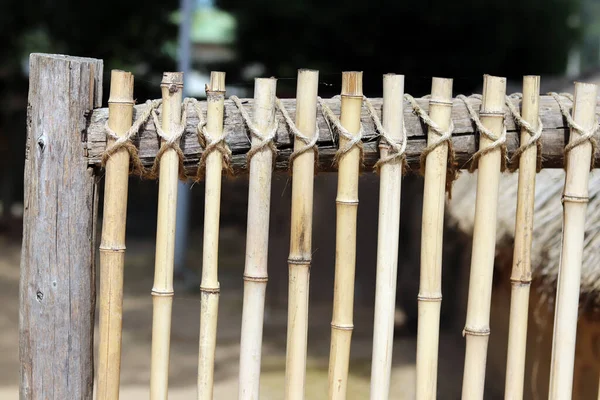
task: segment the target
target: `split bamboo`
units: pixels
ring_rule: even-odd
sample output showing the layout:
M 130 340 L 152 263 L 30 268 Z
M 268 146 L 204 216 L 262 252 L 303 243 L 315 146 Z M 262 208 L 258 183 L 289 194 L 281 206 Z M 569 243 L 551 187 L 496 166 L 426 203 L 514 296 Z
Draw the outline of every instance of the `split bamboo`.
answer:
M 400 205 L 402 170 L 402 162 L 396 161 L 389 163 L 383 163 L 380 168 L 380 185 L 378 235 L 376 283 L 373 343 L 370 394 L 370 399 L 388 399 L 389 393 L 392 358 L 394 322 L 396 299 L 396 292 L 400 215 Z M 386 74 L 383 78 L 383 96 L 382 125 L 389 137 L 398 141 L 403 137 L 403 113 L 404 75 Z M 380 141 L 379 147 L 382 159 L 388 156 L 390 147 L 385 141 Z
M 463 332 L 466 338 L 466 347 L 462 394 L 462 400 L 483 400 L 488 341 L 490 333 L 489 325 L 496 236 L 496 222 L 499 182 L 502 156 L 500 146 L 480 156 L 478 162 L 478 168 L 475 217 L 466 324 Z M 482 125 L 497 137 L 501 137 L 504 127 L 504 111 L 506 79 L 484 75 L 483 97 L 480 113 Z M 482 133 L 480 137 L 480 150 L 490 147 L 493 141 Z
M 351 338 L 353 327 L 354 282 L 355 278 L 356 246 L 356 225 L 358 202 L 358 182 L 361 159 L 361 150 L 354 146 L 339 159 L 338 185 L 336 203 L 336 253 L 333 310 L 328 378 L 329 382 L 329 399 L 346 399 Z M 360 118 L 363 99 L 362 84 L 362 72 L 344 72 L 342 76 L 341 105 L 340 123 L 352 135 L 359 134 L 361 127 Z M 339 147 L 344 148 L 349 140 L 340 134 Z
M 572 395 L 574 363 L 583 247 L 586 209 L 588 198 L 588 186 L 589 170 L 592 152 L 592 145 L 588 140 L 574 147 L 566 156 L 566 175 L 563 196 L 563 227 L 562 248 L 557 286 L 549 395 L 549 400 L 570 400 Z M 586 132 L 594 129 L 597 124 L 595 112 L 598 87 L 592 84 L 575 83 L 574 103 L 572 113 L 573 120 Z M 580 138 L 583 132 L 571 128 L 569 143 L 573 143 Z
M 122 332 L 123 279 L 124 265 L 129 165 L 129 153 L 125 148 L 121 148 L 108 159 L 105 166 L 105 187 L 102 232 L 100 248 L 99 344 L 98 351 L 98 375 L 97 400 L 115 400 L 119 398 Z M 111 82 L 109 100 L 109 128 L 119 136 L 123 136 L 132 125 L 133 105 L 133 74 L 124 71 L 115 70 L 111 72 Z M 108 146 L 114 145 L 115 139 L 109 138 Z
M 248 207 L 246 252 L 244 275 L 244 289 L 240 351 L 239 392 L 239 400 L 253 400 L 259 398 L 259 390 L 263 325 L 266 287 L 268 278 L 267 267 L 271 181 L 273 157 L 271 149 L 267 146 L 263 146 L 252 158 L 250 164 Z M 253 124 L 256 129 L 266 135 L 275 128 L 275 102 L 276 78 L 260 78 L 255 80 L 255 96 L 253 120 Z M 254 146 L 260 146 L 261 140 L 254 135 L 252 141 Z
M 173 296 L 173 273 L 178 177 L 179 162 L 177 152 L 173 149 L 166 149 L 160 160 L 157 229 L 154 284 L 152 289 L 153 309 L 150 396 L 151 400 L 166 400 L 168 396 L 168 385 L 171 319 Z M 183 72 L 164 73 L 161 84 L 162 98 L 162 129 L 166 135 L 172 136 L 180 129 L 182 106 Z
M 218 310 L 220 287 L 218 279 L 218 255 L 221 185 L 223 162 L 223 154 L 218 151 L 213 151 L 206 156 L 205 167 L 205 203 L 202 274 L 201 287 L 201 308 L 200 321 L 197 396 L 199 400 L 213 400 L 214 368 L 216 345 Z M 210 81 L 206 89 L 207 99 L 207 119 L 206 130 L 214 141 L 219 141 L 223 136 L 223 118 L 225 87 L 225 72 L 211 72 Z
M 285 395 L 286 400 L 296 399 L 303 400 L 305 391 L 307 342 L 309 295 L 309 284 L 312 250 L 312 232 L 314 171 L 315 153 L 310 149 L 296 156 L 293 162 L 292 169 L 292 190 L 290 252 L 288 260 L 289 270 L 288 313 L 286 360 L 286 372 Z M 295 124 L 297 128 L 305 137 L 312 139 L 316 133 L 316 119 L 318 84 L 318 71 L 302 69 L 298 71 L 297 103 Z M 295 137 L 294 144 L 294 151 L 298 152 L 307 146 L 305 142 Z
M 532 244 L 536 173 L 537 165 L 537 146 L 533 145 L 526 149 L 520 156 L 515 231 L 515 239 L 511 280 L 511 305 L 510 312 L 505 393 L 505 400 L 519 400 L 523 398 L 526 353 L 527 331 L 529 307 L 529 296 L 532 276 L 531 267 L 531 252 Z M 523 83 L 522 110 L 521 115 L 524 121 L 530 124 L 534 131 L 538 129 L 540 76 L 524 76 Z M 526 129 L 521 128 L 521 147 L 531 140 L 530 133 Z
M 421 245 L 421 263 L 420 286 L 418 297 L 418 326 L 416 368 L 416 386 L 417 400 L 433 400 L 437 398 L 437 385 L 439 334 L 442 293 L 442 259 L 445 195 L 448 152 L 448 143 L 442 143 L 427 155 L 425 163 Z M 451 123 L 453 79 L 433 78 L 429 111 L 430 119 L 437 124 L 442 131 L 448 130 Z M 439 135 L 429 127 L 428 134 L 428 144 L 439 140 Z

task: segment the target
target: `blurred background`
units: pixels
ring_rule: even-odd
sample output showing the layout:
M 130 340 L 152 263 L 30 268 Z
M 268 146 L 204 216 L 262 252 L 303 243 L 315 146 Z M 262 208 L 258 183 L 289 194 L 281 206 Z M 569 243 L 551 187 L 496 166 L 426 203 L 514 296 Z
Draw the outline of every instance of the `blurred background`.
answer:
M 520 91 L 521 77 L 528 74 L 542 75 L 542 90 L 570 88 L 574 79 L 592 80 L 600 71 L 600 0 L 442 0 L 369 2 L 349 0 L 168 0 L 80 2 L 64 0 L 4 0 L 0 1 L 0 259 L 0 398 L 18 398 L 18 276 L 22 222 L 23 173 L 29 54 L 33 52 L 58 53 L 104 59 L 104 107 L 108 96 L 110 69 L 130 70 L 135 76 L 135 96 L 138 103 L 159 96 L 162 71 L 184 70 L 186 95 L 201 98 L 211 70 L 226 71 L 227 94 L 251 98 L 254 77 L 277 76 L 279 97 L 294 97 L 298 67 L 320 70 L 320 96 L 339 95 L 342 70 L 364 70 L 364 91 L 368 97 L 380 97 L 382 73 L 394 72 L 406 75 L 406 92 L 419 96 L 429 93 L 432 76 L 454 78 L 454 94 L 478 92 L 484 73 L 509 77 L 509 92 Z M 130 185 L 125 285 L 122 387 L 123 399 L 147 397 L 152 316 L 150 291 L 153 279 L 157 183 L 132 178 Z M 203 214 L 204 184 L 181 184 L 179 192 L 175 299 L 173 318 L 171 369 L 172 399 L 195 396 Z M 216 373 L 216 399 L 234 398 L 236 393 L 247 199 L 247 176 L 224 181 L 220 254 L 221 295 Z M 312 268 L 307 399 L 325 398 L 333 283 L 336 174 L 318 174 L 315 187 L 314 263 Z M 408 399 L 413 397 L 422 178 L 410 173 L 403 184 L 398 294 L 398 320 L 391 399 Z M 287 275 L 289 236 L 290 178 L 278 173 L 273 183 L 269 277 L 263 363 L 262 399 L 282 399 L 285 359 Z M 374 294 L 378 177 L 367 170 L 361 177 L 355 323 L 349 399 L 368 398 Z M 459 399 L 464 350 L 461 334 L 466 285 L 460 283 L 463 248 L 448 240 L 444 272 L 443 330 L 440 351 L 440 399 Z M 488 379 L 487 398 L 500 398 L 504 378 Z

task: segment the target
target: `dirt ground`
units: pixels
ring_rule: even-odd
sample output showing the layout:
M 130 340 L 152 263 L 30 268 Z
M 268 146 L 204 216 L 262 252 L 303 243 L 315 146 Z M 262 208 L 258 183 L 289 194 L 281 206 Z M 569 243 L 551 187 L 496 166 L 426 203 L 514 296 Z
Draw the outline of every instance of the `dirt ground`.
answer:
M 150 240 L 129 240 L 126 260 L 121 387 L 121 399 L 133 399 L 148 398 L 150 361 L 152 308 L 150 290 L 152 286 L 154 262 L 154 243 Z M 220 268 L 221 294 L 219 313 L 218 342 L 216 366 L 215 399 L 232 399 L 237 397 L 237 386 L 242 295 L 243 248 L 239 246 L 243 233 L 235 229 L 224 229 L 221 234 Z M 0 326 L 0 399 L 9 400 L 18 399 L 18 280 L 20 249 L 19 243 L 0 238 Z M 199 311 L 199 294 L 176 289 L 173 311 L 170 370 L 170 398 L 174 400 L 195 398 L 196 387 Z M 261 399 L 283 399 L 287 304 L 270 301 L 266 314 L 262 366 Z M 309 348 L 306 399 L 317 400 L 327 398 L 327 371 L 329 348 L 331 309 L 330 301 L 310 302 Z M 355 312 L 355 329 L 352 345 L 348 399 L 367 399 L 369 394 L 369 386 L 373 312 L 372 308 L 357 305 Z M 440 348 L 439 399 L 459 399 L 462 376 L 463 342 L 459 331 L 442 333 Z M 394 346 L 393 367 L 390 399 L 414 399 L 416 337 L 410 335 L 396 339 Z M 201 258 L 201 246 L 194 246 L 189 255 L 190 263 Z M 328 291 L 332 298 L 332 288 L 318 288 L 318 282 L 313 281 L 311 290 Z

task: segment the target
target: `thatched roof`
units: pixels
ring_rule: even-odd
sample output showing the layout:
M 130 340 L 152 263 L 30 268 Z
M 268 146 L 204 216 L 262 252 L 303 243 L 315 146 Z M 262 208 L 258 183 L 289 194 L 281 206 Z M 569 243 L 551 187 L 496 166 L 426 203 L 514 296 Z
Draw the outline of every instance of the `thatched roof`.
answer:
M 560 260 L 562 225 L 562 211 L 561 196 L 564 184 L 564 171 L 560 169 L 546 169 L 537 174 L 532 257 L 533 277 L 542 281 L 542 287 L 547 289 L 549 295 L 554 295 Z M 589 189 L 590 200 L 587 210 L 581 286 L 582 296 L 597 303 L 600 298 L 600 171 L 595 170 L 590 174 Z M 448 205 L 447 212 L 451 222 L 461 231 L 469 235 L 473 232 L 475 193 L 477 174 L 462 173 L 453 186 L 453 196 Z M 504 173 L 500 181 L 497 227 L 497 244 L 510 244 L 514 239 L 514 233 L 518 179 L 518 173 Z

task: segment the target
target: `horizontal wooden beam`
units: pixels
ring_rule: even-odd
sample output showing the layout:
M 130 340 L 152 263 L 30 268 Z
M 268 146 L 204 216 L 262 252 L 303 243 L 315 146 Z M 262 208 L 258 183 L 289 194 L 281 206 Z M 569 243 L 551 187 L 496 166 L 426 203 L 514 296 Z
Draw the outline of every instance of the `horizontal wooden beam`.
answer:
M 568 129 L 555 100 L 549 96 L 540 96 L 540 115 L 543 123 L 542 146 L 543 167 L 548 168 L 562 167 L 564 155 L 564 147 L 568 137 Z M 463 101 L 454 99 L 452 117 L 455 128 L 453 135 L 453 145 L 459 168 L 466 169 L 477 148 L 478 138 Z M 224 124 L 226 140 L 233 153 L 233 166 L 236 173 L 243 173 L 246 169 L 246 154 L 250 148 L 249 133 L 235 104 L 228 99 L 225 103 Z M 412 111 L 411 107 L 406 101 L 403 109 L 408 138 L 406 153 L 409 169 L 413 171 L 419 170 L 419 157 L 426 145 L 427 128 Z M 106 142 L 104 127 L 108 117 L 108 108 L 102 108 L 93 110 L 88 124 L 86 145 L 89 163 L 100 167 L 102 154 L 105 150 Z M 202 151 L 197 134 L 198 117 L 193 107 L 189 105 L 185 133 L 181 141 L 181 147 L 185 156 L 185 164 L 189 174 L 193 174 Z M 337 149 L 337 138 L 319 109 L 317 113 L 319 158 L 319 171 L 334 171 L 332 164 L 333 157 Z M 151 166 L 161 144 L 151 121 L 144 125 L 134 143 L 139 149 L 140 157 L 144 165 Z M 363 106 L 362 122 L 364 131 L 364 163 L 367 170 L 376 163 L 379 156 L 378 147 L 378 136 L 372 121 Z M 275 166 L 276 170 L 288 170 L 288 157 L 292 150 L 293 140 L 281 114 L 277 112 L 278 128 L 275 141 L 279 151 Z M 518 130 L 512 117 L 507 117 L 507 148 L 510 157 L 518 146 Z M 339 116 L 339 99 L 328 99 L 324 102 Z M 295 99 L 283 99 L 283 103 L 292 116 L 295 114 Z M 382 99 L 370 99 L 379 114 L 382 107 Z M 252 99 L 241 100 L 252 116 Z M 422 108 L 428 110 L 428 99 L 416 99 Z M 144 105 L 135 106 L 134 118 L 144 109 Z M 481 101 L 472 98 L 473 105 L 477 111 Z M 202 102 L 202 109 L 206 109 L 206 103 Z M 514 99 L 515 105 L 521 101 Z M 569 104 L 569 100 L 563 99 Z

